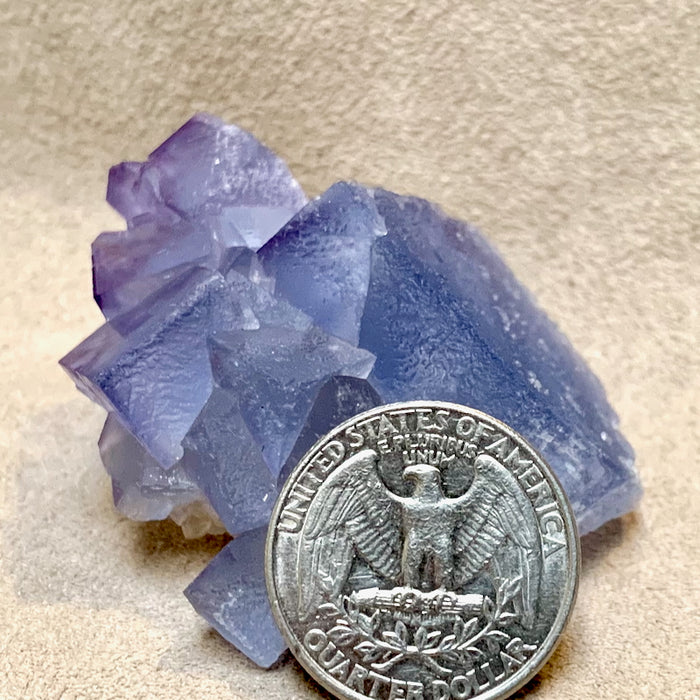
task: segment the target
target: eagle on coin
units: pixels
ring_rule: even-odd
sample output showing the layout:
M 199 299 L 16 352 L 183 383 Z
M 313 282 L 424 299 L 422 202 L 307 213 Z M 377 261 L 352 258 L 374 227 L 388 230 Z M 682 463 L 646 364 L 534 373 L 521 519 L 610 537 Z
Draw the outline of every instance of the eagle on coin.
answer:
M 541 571 L 541 543 L 538 525 L 533 507 L 514 476 L 493 457 L 481 453 L 474 461 L 474 478 L 467 492 L 456 498 L 446 497 L 442 489 L 440 469 L 426 464 L 411 465 L 403 470 L 403 478 L 413 482 L 413 493 L 408 497 L 399 496 L 386 487 L 378 472 L 379 456 L 373 449 L 365 449 L 347 459 L 320 486 L 301 532 L 298 569 L 299 613 L 302 620 L 312 617 L 322 603 L 340 598 L 356 557 L 360 558 L 380 577 L 395 584 L 419 589 L 425 582 L 432 589 L 458 590 L 485 571 L 497 590 L 499 581 L 519 579 L 519 589 L 512 602 L 523 628 L 531 628 L 534 623 Z

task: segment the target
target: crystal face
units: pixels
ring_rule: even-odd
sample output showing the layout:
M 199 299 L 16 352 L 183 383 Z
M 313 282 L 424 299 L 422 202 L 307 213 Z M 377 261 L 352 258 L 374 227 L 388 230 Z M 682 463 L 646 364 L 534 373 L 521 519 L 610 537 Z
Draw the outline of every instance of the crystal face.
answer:
M 367 377 L 374 363 L 374 356 L 314 327 L 304 331 L 281 328 L 261 328 L 257 330 L 219 333 L 211 340 L 211 358 L 216 384 L 236 397 L 241 415 L 254 439 L 258 444 L 271 473 L 277 477 L 298 436 L 305 419 L 322 384 L 334 375 L 345 374 L 362 378 Z
M 207 567 L 185 590 L 185 595 L 196 610 L 225 638 L 260 666 L 269 667 L 277 660 L 287 647 L 273 619 L 267 594 L 264 571 L 264 549 L 266 528 L 260 528 L 245 533 L 228 544 L 210 563 Z
M 283 161 L 248 133 L 208 115 L 196 115 L 142 163 L 124 162 L 110 170 L 107 200 L 126 218 L 126 231 L 102 233 L 92 245 L 94 296 L 108 321 L 60 361 L 80 389 L 110 412 L 100 439 L 100 455 L 112 479 L 115 505 L 128 517 L 138 520 L 173 518 L 189 537 L 225 530 L 237 536 L 186 591 L 191 603 L 225 636 L 260 665 L 271 665 L 285 647 L 271 621 L 262 574 L 263 531 L 278 493 L 290 471 L 317 439 L 351 416 L 385 402 L 430 399 L 462 403 L 496 416 L 525 436 L 546 457 L 571 499 L 581 534 L 633 508 L 641 494 L 630 447 L 618 429 L 618 421 L 599 381 L 478 231 L 449 217 L 428 201 L 340 181 L 310 203 Z
M 265 269 L 275 280 L 275 292 L 312 316 L 317 323 L 328 332 L 356 344 L 370 277 L 370 257 L 374 240 L 386 233 L 383 221 L 372 201 L 370 192 L 363 188 L 340 182 L 334 185 L 310 206 L 301 211 L 260 250 L 259 256 Z
M 99 450 L 104 465 L 112 480 L 112 489 L 115 506 L 124 516 L 137 521 L 162 520 L 169 517 L 180 526 L 186 538 L 198 538 L 208 534 L 221 534 L 226 531 L 219 518 L 212 508 L 206 496 L 188 476 L 180 462 L 167 470 L 163 468 L 118 420 L 114 414 L 109 414 L 99 440 Z
M 220 273 L 214 273 L 202 268 L 194 268 L 149 297 L 139 305 L 105 324 L 61 361 L 80 389 L 108 410 L 119 415 L 119 419 L 165 468 L 170 467 L 182 457 L 181 441 L 213 389 L 207 349 L 207 337 L 214 331 L 242 327 L 249 322 L 235 290 Z
M 204 492 L 229 532 L 236 534 L 267 524 L 277 495 L 277 477 L 304 424 L 320 389 L 329 378 L 344 372 L 364 377 L 372 370 L 373 356 L 313 327 L 303 330 L 269 327 L 256 330 L 222 333 L 212 337 L 210 349 L 216 387 L 184 440 L 185 454 L 183 462 L 186 473 Z
M 271 474 L 260 450 L 241 415 L 235 395 L 216 387 L 183 442 L 184 448 L 183 465 L 188 478 L 201 489 L 229 532 L 235 535 L 267 524 L 278 492 L 275 478 Z
M 371 237 L 371 255 L 360 248 L 350 264 L 359 265 L 370 259 L 368 286 L 360 279 L 352 292 L 353 305 L 364 308 L 357 327 L 346 330 L 349 335 L 358 334 L 359 344 L 377 357 L 369 382 L 386 401 L 402 401 L 420 398 L 452 401 L 480 409 L 510 424 L 544 454 L 563 483 L 583 533 L 631 509 L 641 494 L 633 467 L 633 451 L 617 428 L 618 421 L 597 378 L 480 234 L 469 226 L 444 215 L 436 206 L 420 199 L 345 183 L 342 194 L 355 205 L 347 208 L 347 216 L 359 221 L 337 222 L 337 210 L 331 206 L 332 216 L 325 214 L 341 187 L 336 185 L 292 219 L 259 253 L 266 270 L 274 276 L 292 252 L 311 250 L 317 288 L 334 288 L 344 272 L 331 245 L 322 245 L 327 230 L 355 231 L 366 221 L 383 221 L 385 234 Z M 327 313 L 320 295 L 317 304 L 304 300 L 304 308 L 321 327 L 328 329 L 336 323 Z M 276 287 L 276 293 L 285 297 L 286 286 Z
M 107 200 L 127 220 L 127 231 L 102 233 L 93 244 L 93 279 L 95 299 L 107 318 L 112 318 L 142 300 L 188 266 L 198 264 L 217 270 L 225 250 L 236 247 L 258 249 L 308 200 L 283 161 L 250 134 L 211 115 L 198 114 L 185 124 L 142 163 L 130 162 L 121 163 L 110 170 Z
M 346 376 L 333 376 L 321 387 L 296 441 L 279 474 L 278 485 L 282 486 L 293 469 L 306 453 L 316 442 L 333 428 L 356 415 L 382 404 L 382 399 L 367 380 Z
M 207 341 L 215 332 L 259 329 L 263 327 L 279 328 L 280 338 L 290 329 L 308 329 L 312 325 L 309 317 L 285 302 L 275 299 L 260 285 L 253 283 L 231 268 L 225 276 L 202 268 L 194 268 L 152 295 L 136 307 L 107 323 L 60 361 L 82 391 L 116 415 L 163 467 L 168 468 L 182 457 L 181 442 L 211 393 L 213 382 Z M 370 370 L 361 363 L 374 360 L 369 353 L 347 346 L 349 367 L 337 366 L 338 371 L 353 374 Z M 274 345 L 274 330 L 267 340 Z M 337 340 L 334 346 L 339 348 L 343 341 Z

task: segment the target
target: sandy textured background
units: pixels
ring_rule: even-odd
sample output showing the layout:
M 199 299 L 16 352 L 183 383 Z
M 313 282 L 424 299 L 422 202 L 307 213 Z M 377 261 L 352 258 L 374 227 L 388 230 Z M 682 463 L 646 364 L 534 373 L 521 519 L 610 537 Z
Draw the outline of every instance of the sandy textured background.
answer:
M 174 526 L 132 524 L 114 513 L 95 445 L 103 416 L 61 374 L 55 361 L 101 321 L 90 297 L 89 243 L 99 231 L 120 225 L 103 200 L 108 166 L 123 159 L 141 159 L 195 111 L 203 108 L 243 125 L 284 156 L 309 194 L 317 194 L 338 178 L 351 178 L 434 199 L 450 212 L 480 225 L 601 376 L 637 454 L 646 493 L 641 510 L 586 538 L 579 603 L 558 652 L 527 691 L 536 698 L 698 698 L 700 489 L 698 470 L 698 342 L 700 182 L 700 63 L 697 2 L 449 2 L 307 2 L 84 2 L 0 2 L 0 204 L 2 267 L 0 305 L 0 522 L 0 698 L 161 698 L 165 699 L 316 698 L 319 694 L 290 659 L 271 673 L 257 670 L 198 619 L 180 592 L 222 544 L 220 539 L 184 543 Z

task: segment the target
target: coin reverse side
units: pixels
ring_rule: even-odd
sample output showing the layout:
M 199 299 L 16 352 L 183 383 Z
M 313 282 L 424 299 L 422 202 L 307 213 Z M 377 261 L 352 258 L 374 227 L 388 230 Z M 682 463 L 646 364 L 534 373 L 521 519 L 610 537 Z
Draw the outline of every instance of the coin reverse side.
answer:
M 275 506 L 267 539 L 266 578 L 274 615 L 296 658 L 319 683 L 341 698 L 396 700 L 498 699 L 507 697 L 534 676 L 553 651 L 575 600 L 579 567 L 578 534 L 568 501 L 550 467 L 520 435 L 498 420 L 471 408 L 440 402 L 411 402 L 384 406 L 359 415 L 334 429 L 309 451 L 291 474 Z

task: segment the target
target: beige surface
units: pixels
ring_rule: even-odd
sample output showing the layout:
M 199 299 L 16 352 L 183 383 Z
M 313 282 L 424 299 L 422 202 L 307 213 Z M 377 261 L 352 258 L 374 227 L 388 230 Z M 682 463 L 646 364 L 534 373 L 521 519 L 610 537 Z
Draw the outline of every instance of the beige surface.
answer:
M 696 454 L 698 445 L 699 95 L 698 5 L 690 2 L 455 2 L 436 0 L 411 10 L 406 2 L 223 2 L 25 2 L 0 2 L 2 105 L 0 128 L 1 361 L 0 506 L 2 553 L 0 584 L 0 698 L 131 698 L 198 699 L 319 697 L 292 661 L 261 673 L 198 620 L 180 592 L 221 545 L 221 540 L 184 543 L 172 525 L 137 525 L 115 515 L 94 444 L 103 418 L 58 370 L 55 360 L 100 322 L 90 298 L 89 242 L 100 230 L 120 225 L 103 201 L 107 166 L 124 158 L 140 159 L 193 112 L 204 108 L 249 128 L 287 159 L 306 190 L 315 195 L 336 179 L 351 178 L 434 199 L 452 213 L 480 224 L 602 377 L 638 455 L 638 464 L 647 492 L 640 511 L 586 538 L 579 604 L 558 652 L 528 691 L 536 698 L 698 698 L 700 489 Z

